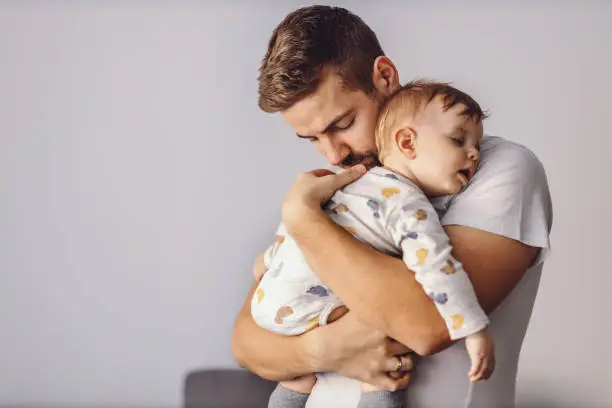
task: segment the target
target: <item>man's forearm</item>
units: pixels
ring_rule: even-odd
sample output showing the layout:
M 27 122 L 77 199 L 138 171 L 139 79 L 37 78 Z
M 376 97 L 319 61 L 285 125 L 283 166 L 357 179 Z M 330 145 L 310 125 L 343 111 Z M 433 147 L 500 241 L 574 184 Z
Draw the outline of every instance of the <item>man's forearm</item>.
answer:
M 332 221 L 321 211 L 311 211 L 307 218 L 303 219 L 301 225 L 290 232 L 300 247 L 308 263 L 315 272 L 347 306 L 355 314 L 367 324 L 385 333 L 420 354 L 429 354 L 451 344 L 445 324 L 435 306 L 426 295 L 418 282 L 402 261 L 377 251 L 354 238 Z
M 251 291 L 236 320 L 234 328 L 231 347 L 232 353 L 239 364 L 264 378 L 275 381 L 289 380 L 307 374 L 318 371 L 315 354 L 312 349 L 308 336 L 280 336 L 262 329 L 253 321 L 250 310 L 250 302 L 257 284 Z
M 300 247 L 312 269 L 340 297 L 350 310 L 366 323 L 404 344 L 420 354 L 431 354 L 452 344 L 445 324 L 432 301 L 427 297 L 422 287 L 402 261 L 384 254 L 360 242 L 338 226 L 320 209 L 306 210 L 289 231 Z M 489 314 L 506 298 L 520 280 L 537 255 L 539 249 L 500 235 L 470 227 L 455 225 L 445 227 L 453 247 L 453 256 L 464 265 L 482 309 Z

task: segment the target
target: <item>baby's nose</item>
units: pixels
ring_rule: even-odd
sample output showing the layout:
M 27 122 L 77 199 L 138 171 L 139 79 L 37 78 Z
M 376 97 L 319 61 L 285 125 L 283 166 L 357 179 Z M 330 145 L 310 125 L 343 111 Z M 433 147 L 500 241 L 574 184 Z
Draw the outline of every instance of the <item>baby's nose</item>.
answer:
M 471 149 L 469 153 L 468 154 L 468 158 L 473 161 L 479 161 L 480 155 L 479 151 L 475 149 Z

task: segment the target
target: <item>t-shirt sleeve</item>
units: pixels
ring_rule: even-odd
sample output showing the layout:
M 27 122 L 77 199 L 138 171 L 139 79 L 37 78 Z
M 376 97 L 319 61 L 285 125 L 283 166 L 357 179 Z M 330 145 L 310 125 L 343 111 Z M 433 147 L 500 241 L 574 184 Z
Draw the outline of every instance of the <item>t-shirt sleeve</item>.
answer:
M 542 261 L 550 248 L 549 234 L 552 226 L 552 206 L 546 173 L 542 164 L 530 150 L 523 146 L 501 139 L 501 141 L 483 151 L 482 160 L 476 173 L 467 188 L 453 198 L 447 211 L 441 220 L 442 225 L 461 225 L 479 229 L 513 239 L 534 247 L 542 248 L 538 262 Z

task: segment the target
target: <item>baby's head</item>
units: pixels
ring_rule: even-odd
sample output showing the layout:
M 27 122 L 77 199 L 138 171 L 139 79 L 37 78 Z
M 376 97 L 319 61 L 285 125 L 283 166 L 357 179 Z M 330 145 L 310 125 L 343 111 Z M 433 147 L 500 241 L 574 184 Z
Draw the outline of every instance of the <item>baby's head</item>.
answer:
M 376 128 L 376 142 L 380 161 L 385 166 L 411 179 L 429 196 L 437 196 L 456 193 L 469 182 L 475 171 L 479 160 L 480 141 L 483 135 L 482 122 L 487 116 L 470 96 L 446 83 L 419 80 L 408 83 L 396 91 L 381 105 Z

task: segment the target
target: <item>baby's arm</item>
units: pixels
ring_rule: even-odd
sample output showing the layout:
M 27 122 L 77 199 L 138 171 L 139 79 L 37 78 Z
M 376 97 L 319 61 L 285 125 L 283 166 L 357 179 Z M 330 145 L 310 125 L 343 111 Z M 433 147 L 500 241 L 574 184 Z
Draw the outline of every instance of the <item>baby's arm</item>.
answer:
M 494 354 L 492 338 L 486 329 L 489 320 L 479 304 L 472 285 L 461 263 L 451 256 L 452 247 L 432 205 L 424 194 L 416 191 L 403 198 L 392 201 L 386 210 L 386 228 L 390 233 L 397 248 L 401 249 L 403 261 L 415 273 L 415 277 L 427 294 L 434 302 L 440 314 L 445 320 L 451 340 L 466 337 L 466 345 L 472 364 L 469 377 L 474 381 L 488 378 L 494 368 Z
M 448 237 L 440 223 L 435 210 L 425 195 L 415 190 L 404 197 L 390 202 L 385 211 L 386 228 L 391 235 L 395 245 L 401 251 L 404 263 L 415 273 L 415 277 L 427 294 L 434 302 L 440 313 L 445 320 L 451 339 L 458 339 L 479 331 L 486 327 L 489 322 L 488 318 L 480 306 L 476 297 L 471 283 L 460 262 L 451 256 L 452 247 Z

